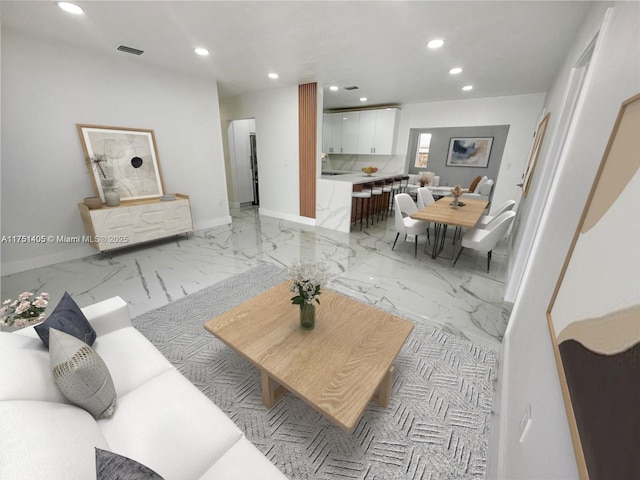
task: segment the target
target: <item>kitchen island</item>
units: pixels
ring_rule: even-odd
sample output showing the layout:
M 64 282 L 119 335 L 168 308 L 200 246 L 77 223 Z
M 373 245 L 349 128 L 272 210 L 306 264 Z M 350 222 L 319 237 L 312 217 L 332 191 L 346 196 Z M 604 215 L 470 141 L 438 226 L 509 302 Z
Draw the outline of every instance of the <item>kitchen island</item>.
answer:
M 322 227 L 349 233 L 352 225 L 352 191 L 360 185 L 377 181 L 391 179 L 403 175 L 398 173 L 394 174 L 382 174 L 378 172 L 369 176 L 362 172 L 350 172 L 352 173 L 328 174 L 323 174 L 317 183 L 316 192 L 316 225 Z

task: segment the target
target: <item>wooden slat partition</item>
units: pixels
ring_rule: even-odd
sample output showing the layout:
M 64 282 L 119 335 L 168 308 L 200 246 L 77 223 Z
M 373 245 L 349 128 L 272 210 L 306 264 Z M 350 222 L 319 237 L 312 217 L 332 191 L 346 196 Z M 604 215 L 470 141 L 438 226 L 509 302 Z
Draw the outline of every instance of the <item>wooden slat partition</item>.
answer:
M 305 217 L 316 218 L 316 165 L 317 161 L 316 157 L 317 109 L 317 83 L 299 84 L 299 179 L 300 215 Z

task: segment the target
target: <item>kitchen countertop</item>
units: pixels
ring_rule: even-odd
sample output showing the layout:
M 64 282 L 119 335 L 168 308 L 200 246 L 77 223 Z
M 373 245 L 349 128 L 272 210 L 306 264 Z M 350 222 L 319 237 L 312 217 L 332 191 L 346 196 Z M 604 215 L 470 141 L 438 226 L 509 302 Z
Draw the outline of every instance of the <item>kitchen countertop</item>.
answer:
M 322 175 L 321 179 L 325 180 L 329 180 L 350 183 L 355 185 L 393 178 L 401 175 L 399 174 L 386 175 L 377 173 L 371 175 L 367 175 L 362 172 L 353 172 L 345 174 Z

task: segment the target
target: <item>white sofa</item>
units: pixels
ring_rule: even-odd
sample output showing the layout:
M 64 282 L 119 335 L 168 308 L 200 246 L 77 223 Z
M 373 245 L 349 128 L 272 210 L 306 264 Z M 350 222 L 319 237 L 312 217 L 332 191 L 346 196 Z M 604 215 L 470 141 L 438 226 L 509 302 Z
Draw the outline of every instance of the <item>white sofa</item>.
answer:
M 493 188 L 495 182 L 491 179 L 487 179 L 484 177 L 478 184 L 472 192 L 462 194 L 461 199 L 469 198 L 468 199 L 490 200 L 491 195 Z M 448 186 L 426 186 L 434 196 L 452 196 L 450 191 L 452 187 Z
M 110 372 L 117 394 L 116 410 L 112 417 L 97 420 L 86 411 L 69 403 L 56 386 L 49 365 L 49 353 L 32 327 L 14 332 L 0 332 L 0 480 L 87 480 L 96 478 L 95 447 L 122 455 L 145 465 L 167 480 L 210 479 L 237 480 L 286 478 L 244 435 L 242 431 L 212 402 L 171 365 L 169 361 L 140 333 L 132 327 L 126 303 L 119 296 L 81 309 L 97 333 L 93 348 L 104 361 Z
M 462 195 L 462 199 L 467 198 L 485 200 L 490 200 L 495 181 L 492 179 L 488 179 L 485 175 L 478 183 L 475 188 L 473 192 L 466 193 Z

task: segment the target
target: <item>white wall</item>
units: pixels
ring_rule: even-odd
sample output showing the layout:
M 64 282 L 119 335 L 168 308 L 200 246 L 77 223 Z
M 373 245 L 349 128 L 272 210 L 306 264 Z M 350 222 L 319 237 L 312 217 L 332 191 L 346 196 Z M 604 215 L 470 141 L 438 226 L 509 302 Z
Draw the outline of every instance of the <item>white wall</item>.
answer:
M 401 109 L 398 143 L 398 154 L 406 156 L 410 128 L 461 127 L 487 125 L 510 125 L 501 164 L 492 199 L 492 206 L 499 206 L 509 199 L 519 199 L 520 189 L 516 186 L 520 181 L 536 126 L 536 121 L 544 103 L 545 93 L 511 96 L 403 105 Z
M 220 105 L 222 125 L 236 119 L 255 118 L 255 124 L 259 165 L 260 214 L 306 223 L 310 223 L 308 219 L 299 215 L 299 175 L 298 124 L 298 86 L 255 93 L 221 100 Z
M 76 127 L 76 123 L 154 129 L 166 192 L 187 193 L 191 197 L 194 226 L 199 229 L 230 222 L 225 179 L 217 89 L 216 84 L 145 66 L 137 58 L 114 51 L 112 55 L 98 56 L 81 50 L 18 35 L 5 28 L 2 32 L 2 172 L 1 176 L 2 216 L 1 234 L 6 235 L 84 235 L 84 230 L 76 204 L 85 197 L 94 195 Z M 56 243 L 34 244 L 5 244 L 2 245 L 3 275 L 96 253 L 89 245 Z
M 602 24 L 607 6 L 614 5 L 607 31 L 601 32 L 599 49 L 592 59 L 582 104 L 578 108 L 566 148 L 566 161 L 558 173 L 538 232 L 537 245 L 532 252 L 503 343 L 502 407 L 500 437 L 499 479 L 567 479 L 578 478 L 571 440 L 546 318 L 546 311 L 555 286 L 622 101 L 640 92 L 640 4 L 635 2 L 594 3 L 549 94 L 545 108 L 551 112 L 549 131 L 554 132 L 554 114 L 558 115 L 562 96 L 572 67 Z M 521 434 L 519 423 L 528 404 L 532 405 L 532 424 L 523 443 L 518 442 Z M 615 236 L 621 232 L 612 232 L 612 245 L 603 245 L 603 254 L 624 256 L 625 252 L 615 250 Z M 539 160 L 541 168 L 558 159 L 545 158 L 544 151 Z M 525 201 L 542 202 L 532 184 L 533 192 Z M 545 144 L 551 143 L 553 138 L 545 138 Z

